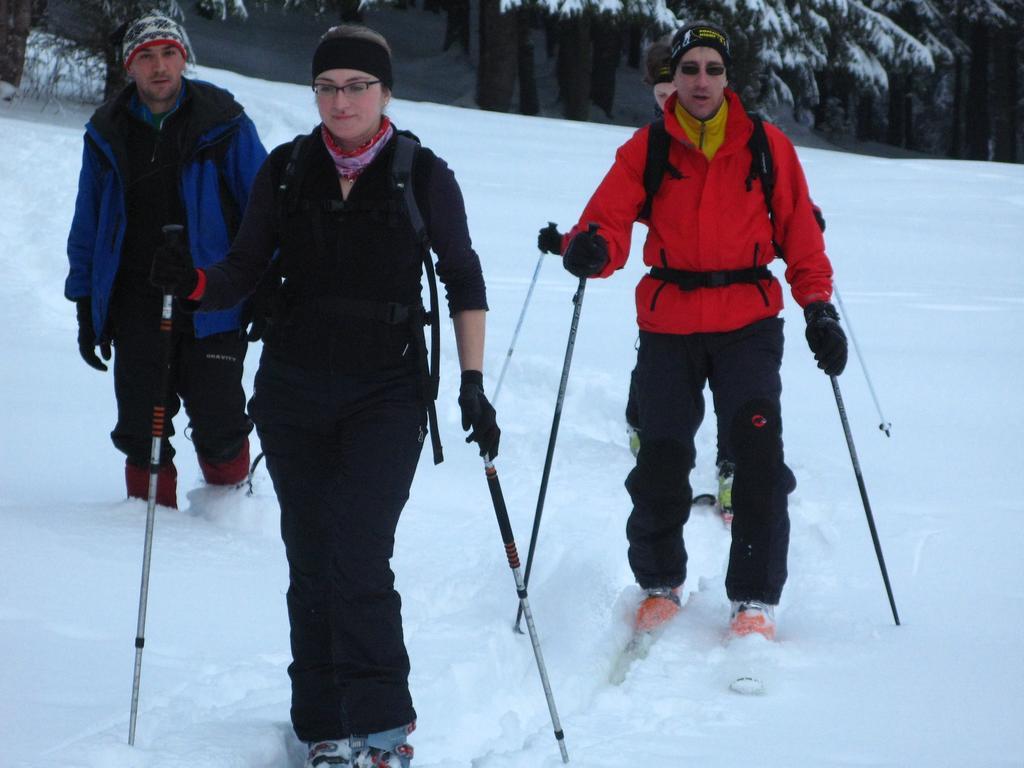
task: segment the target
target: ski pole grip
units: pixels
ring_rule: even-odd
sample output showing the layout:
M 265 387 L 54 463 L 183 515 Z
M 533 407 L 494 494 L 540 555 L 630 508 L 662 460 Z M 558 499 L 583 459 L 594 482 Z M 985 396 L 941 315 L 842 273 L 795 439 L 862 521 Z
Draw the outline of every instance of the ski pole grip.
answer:
M 165 244 L 169 245 L 173 245 L 180 242 L 184 232 L 184 226 L 180 224 L 167 224 L 162 227 L 162 231 L 164 236 Z

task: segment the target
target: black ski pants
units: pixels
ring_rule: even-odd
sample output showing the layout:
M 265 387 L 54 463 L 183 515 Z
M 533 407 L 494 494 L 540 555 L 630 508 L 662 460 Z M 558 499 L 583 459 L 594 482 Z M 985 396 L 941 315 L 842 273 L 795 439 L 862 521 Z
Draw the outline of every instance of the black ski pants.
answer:
M 729 450 L 727 443 L 727 437 L 729 429 L 729 423 L 722 418 L 722 407 L 720 407 L 718 394 L 712 391 L 717 428 L 716 437 L 716 454 L 715 463 L 717 467 L 724 461 L 734 462 Z M 634 428 L 639 428 L 639 409 L 636 380 L 637 376 L 637 369 L 635 366 L 631 374 L 625 415 L 625 419 L 628 425 Z
M 357 378 L 329 370 L 330 366 L 305 368 L 274 358 L 265 347 L 250 407 L 281 509 L 281 529 L 289 566 L 288 611 L 291 628 L 292 723 L 301 741 L 325 740 L 378 732 L 413 722 L 415 715 L 408 687 L 409 662 L 402 631 L 401 604 L 390 565 L 397 523 L 408 496 L 426 432 L 426 415 L 415 372 L 404 371 Z
M 719 437 L 736 463 L 733 491 L 734 516 L 726 589 L 731 600 L 754 599 L 777 605 L 786 579 L 789 532 L 787 497 L 796 484 L 783 459 L 780 406 L 783 320 L 771 317 L 732 332 L 683 335 L 670 335 L 641 332 L 636 379 L 642 445 L 636 463 L 625 482 L 634 506 L 627 524 L 630 564 L 640 587 L 678 586 L 685 580 L 687 559 L 682 529 L 689 517 L 692 492 L 688 477 L 695 463 L 694 439 L 705 412 L 703 388 L 709 382 L 721 422 L 729 428 Z
M 175 452 L 168 439 L 175 434 L 172 421 L 183 403 L 189 419 L 192 440 L 198 455 L 208 463 L 221 463 L 237 457 L 252 427 L 245 411 L 245 397 L 241 380 L 248 343 L 233 331 L 196 339 L 190 317 L 182 314 L 176 306 L 172 331 L 169 385 L 165 400 L 166 426 L 161 452 L 161 464 L 170 462 Z M 165 340 L 160 332 L 162 298 L 150 288 L 139 290 L 119 290 L 115 295 L 111 315 L 111 332 L 114 350 L 114 380 L 118 417 L 111 438 L 116 448 L 126 454 L 128 463 L 140 467 L 148 466 L 151 454 L 153 409 L 162 378 Z

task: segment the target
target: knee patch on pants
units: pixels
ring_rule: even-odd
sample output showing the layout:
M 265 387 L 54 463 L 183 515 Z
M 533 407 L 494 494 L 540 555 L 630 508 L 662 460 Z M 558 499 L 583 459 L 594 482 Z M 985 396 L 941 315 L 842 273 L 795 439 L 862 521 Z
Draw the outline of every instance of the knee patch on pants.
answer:
M 756 399 L 744 403 L 735 414 L 730 431 L 731 442 L 735 455 L 735 473 L 733 491 L 733 504 L 737 514 L 766 515 L 770 513 L 772 495 L 777 475 L 782 465 L 781 417 L 777 407 L 768 399 Z
M 694 453 L 685 447 L 683 443 L 673 440 L 650 440 L 642 442 L 635 469 L 630 475 L 630 484 L 635 488 L 642 488 L 647 496 L 654 498 L 678 498 L 689 491 L 688 476 L 694 464 Z

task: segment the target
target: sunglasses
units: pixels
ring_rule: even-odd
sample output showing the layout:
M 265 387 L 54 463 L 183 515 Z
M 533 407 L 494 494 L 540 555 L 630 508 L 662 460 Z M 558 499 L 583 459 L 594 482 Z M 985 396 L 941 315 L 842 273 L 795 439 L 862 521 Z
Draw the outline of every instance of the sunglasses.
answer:
M 679 64 L 679 72 L 685 76 L 691 77 L 699 75 L 701 70 L 700 64 L 696 62 L 684 62 Z M 718 63 L 707 63 L 704 70 L 709 77 L 717 77 L 725 74 L 726 70 L 725 65 Z

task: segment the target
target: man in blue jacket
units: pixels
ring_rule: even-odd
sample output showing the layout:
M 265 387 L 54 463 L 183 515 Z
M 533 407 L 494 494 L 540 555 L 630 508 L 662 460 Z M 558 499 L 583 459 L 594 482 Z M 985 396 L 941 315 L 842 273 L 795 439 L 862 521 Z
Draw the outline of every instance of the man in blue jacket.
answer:
M 154 253 L 162 244 L 164 224 L 183 224 L 191 257 L 196 266 L 210 265 L 225 257 L 247 201 L 250 186 L 266 155 L 252 122 L 228 91 L 182 76 L 193 53 L 184 29 L 172 19 L 154 10 L 129 24 L 123 39 L 124 64 L 132 81 L 120 94 L 99 108 L 87 124 L 75 212 L 68 242 L 69 271 L 64 294 L 77 305 L 79 350 L 85 362 L 100 372 L 108 369 L 96 353 L 97 345 L 105 361 L 114 354 L 114 383 L 119 417 L 110 438 L 126 456 L 125 474 L 128 497 L 148 498 L 153 409 L 160 388 L 163 345 L 160 339 L 161 292 L 148 281 Z M 176 508 L 176 470 L 168 437 L 174 433 L 171 421 L 183 401 L 200 466 L 207 483 L 230 486 L 241 482 L 248 472 L 250 422 L 247 417 L 241 379 L 247 342 L 239 333 L 241 305 L 228 310 L 195 316 L 175 311 L 173 326 L 170 383 L 166 398 L 166 424 L 157 488 L 157 503 Z

